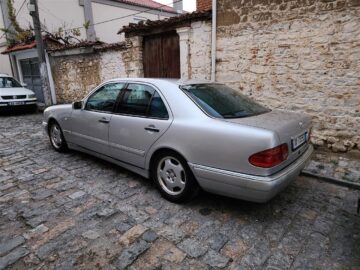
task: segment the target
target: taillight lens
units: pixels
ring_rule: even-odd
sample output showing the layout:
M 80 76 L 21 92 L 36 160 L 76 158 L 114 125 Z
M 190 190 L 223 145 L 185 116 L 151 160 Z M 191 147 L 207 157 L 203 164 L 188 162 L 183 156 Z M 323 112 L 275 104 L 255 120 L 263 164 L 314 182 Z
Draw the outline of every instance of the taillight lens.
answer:
M 257 167 L 268 168 L 273 167 L 279 164 L 288 158 L 288 145 L 285 143 L 273 148 L 259 152 L 250 156 L 249 161 L 251 164 Z

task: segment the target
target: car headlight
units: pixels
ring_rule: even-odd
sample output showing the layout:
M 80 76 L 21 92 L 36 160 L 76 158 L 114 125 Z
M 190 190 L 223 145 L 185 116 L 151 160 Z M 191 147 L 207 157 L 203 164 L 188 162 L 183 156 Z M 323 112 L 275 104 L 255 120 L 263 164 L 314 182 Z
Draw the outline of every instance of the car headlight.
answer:
M 29 97 L 28 98 L 32 99 L 37 97 L 36 96 L 35 94 L 31 94 L 27 96 Z

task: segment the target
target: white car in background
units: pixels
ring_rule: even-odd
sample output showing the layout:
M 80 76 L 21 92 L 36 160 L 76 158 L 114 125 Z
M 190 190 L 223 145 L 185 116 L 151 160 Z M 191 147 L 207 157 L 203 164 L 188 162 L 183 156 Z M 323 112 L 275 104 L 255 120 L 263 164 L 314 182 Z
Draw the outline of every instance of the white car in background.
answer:
M 37 108 L 37 100 L 34 92 L 24 87 L 25 85 L 21 84 L 16 80 L 10 76 L 4 74 L 0 74 L 0 112 L 5 110 L 9 111 L 17 109 L 28 109 L 34 112 Z

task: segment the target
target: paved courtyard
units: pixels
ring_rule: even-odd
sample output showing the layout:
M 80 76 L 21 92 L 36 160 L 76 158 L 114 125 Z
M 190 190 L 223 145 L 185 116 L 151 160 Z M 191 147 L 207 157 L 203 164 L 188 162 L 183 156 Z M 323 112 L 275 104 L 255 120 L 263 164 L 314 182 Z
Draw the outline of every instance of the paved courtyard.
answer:
M 38 114 L 0 117 L 0 268 L 23 269 L 192 269 L 360 269 L 360 216 L 356 214 L 356 204 L 360 192 L 322 182 L 311 178 L 301 177 L 268 204 L 258 204 L 235 200 L 204 193 L 189 204 L 177 205 L 163 200 L 151 182 L 126 170 L 95 158 L 76 152 L 60 154 L 52 150 L 41 128 L 42 115 Z

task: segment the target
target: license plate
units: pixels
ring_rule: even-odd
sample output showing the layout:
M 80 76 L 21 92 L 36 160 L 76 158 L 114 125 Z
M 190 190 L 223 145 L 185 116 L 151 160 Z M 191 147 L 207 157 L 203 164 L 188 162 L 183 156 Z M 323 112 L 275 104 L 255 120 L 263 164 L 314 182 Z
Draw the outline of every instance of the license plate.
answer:
M 23 105 L 26 103 L 22 101 L 16 101 L 14 102 L 9 102 L 9 105 Z
M 304 133 L 293 138 L 291 142 L 292 142 L 292 150 L 294 150 L 298 148 L 304 144 L 306 143 L 307 139 L 307 132 Z

